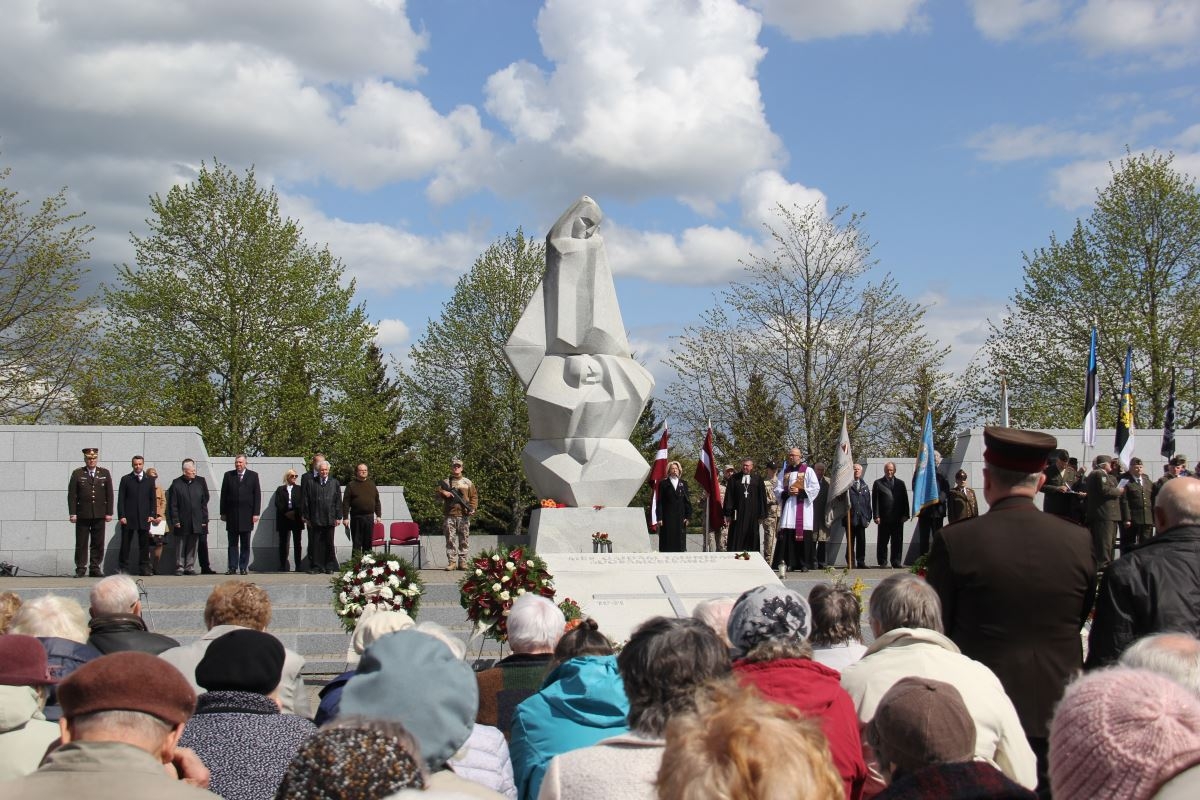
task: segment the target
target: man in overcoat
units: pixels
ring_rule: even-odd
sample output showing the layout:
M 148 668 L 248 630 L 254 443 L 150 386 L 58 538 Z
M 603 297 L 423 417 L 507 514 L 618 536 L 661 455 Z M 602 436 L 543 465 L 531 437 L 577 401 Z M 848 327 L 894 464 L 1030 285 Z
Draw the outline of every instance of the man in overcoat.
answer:
M 248 468 L 247 457 L 239 454 L 235 460 L 235 469 L 226 472 L 223 478 L 219 505 L 221 521 L 225 522 L 228 542 L 227 574 L 247 574 L 250 557 L 251 534 L 259 518 L 261 507 L 261 488 L 258 474 Z
M 888 461 L 884 467 L 884 476 L 875 481 L 872 488 L 872 500 L 877 528 L 877 563 L 880 568 L 890 567 L 897 568 L 902 567 L 903 549 L 903 526 L 910 516 L 910 505 L 907 487 L 901 479 L 895 477 L 896 468 L 894 463 Z M 890 547 L 890 563 L 888 559 Z
M 1033 500 L 1045 480 L 1043 467 L 1047 456 L 1058 444 L 1052 435 L 1010 428 L 987 427 L 984 431 L 984 496 L 990 507 L 986 514 L 945 527 L 932 544 L 926 577 L 941 599 L 945 632 L 963 654 L 985 664 L 997 675 L 1017 710 L 1023 728 L 1038 759 L 1040 781 L 1046 781 L 1049 722 L 1066 685 L 1082 667 L 1081 629 L 1090 611 L 1095 593 L 1096 570 L 1088 530 L 1038 509 Z
M 127 574 L 151 575 L 149 530 L 156 517 L 157 505 L 155 489 L 156 480 L 144 473 L 144 457 L 136 454 L 131 460 L 132 471 L 121 479 L 117 494 L 117 515 L 122 527 L 119 555 L 119 568 Z M 136 543 L 135 557 L 137 569 L 130 560 L 130 549 Z

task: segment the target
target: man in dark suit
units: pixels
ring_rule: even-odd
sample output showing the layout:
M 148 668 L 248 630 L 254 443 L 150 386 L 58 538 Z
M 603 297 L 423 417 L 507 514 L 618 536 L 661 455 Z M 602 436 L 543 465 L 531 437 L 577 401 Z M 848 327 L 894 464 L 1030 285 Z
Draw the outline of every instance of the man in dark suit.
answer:
M 1086 515 L 1085 520 L 1091 533 L 1093 548 L 1093 555 L 1099 568 L 1103 569 L 1111 563 L 1117 527 L 1121 519 L 1120 500 L 1125 490 L 1119 487 L 1116 478 L 1113 474 L 1113 463 L 1111 457 L 1104 455 L 1097 455 L 1094 460 L 1092 472 L 1087 477 Z
M 106 469 L 98 466 L 98 447 L 82 448 L 85 465 L 73 471 L 68 484 L 68 498 L 69 520 L 76 525 L 75 558 L 75 577 L 80 578 L 87 574 L 91 577 L 103 577 L 102 567 L 105 526 L 113 517 L 114 495 L 113 483 L 110 472 Z
M 198 475 L 195 461 L 189 458 L 182 462 L 182 475 L 173 480 L 168 493 L 168 517 L 172 532 L 176 537 L 176 554 L 175 575 L 194 575 L 197 552 L 202 542 L 207 540 L 209 513 L 208 504 L 210 496 L 206 481 L 203 477 Z M 206 549 L 199 552 L 201 569 L 206 574 L 210 572 Z
M 122 571 L 129 574 L 151 575 L 149 530 L 156 517 L 156 505 L 155 480 L 144 473 L 144 457 L 136 455 L 131 459 L 132 471 L 121 479 L 117 494 L 117 513 L 122 529 L 119 553 L 119 566 Z M 137 571 L 129 561 L 131 545 L 135 541 L 136 545 Z
M 855 464 L 853 468 L 854 479 L 848 493 L 851 510 L 852 549 L 855 569 L 865 569 L 865 530 L 873 518 L 872 491 L 862 478 L 863 468 L 861 464 Z M 850 565 L 850 554 L 848 550 L 847 557 L 847 569 Z
M 1143 459 L 1132 457 L 1129 472 L 1122 478 L 1127 481 L 1124 494 L 1120 498 L 1121 519 L 1122 523 L 1120 546 L 1122 555 L 1128 554 L 1136 547 L 1142 545 L 1152 537 L 1154 529 L 1153 504 L 1152 496 L 1153 483 L 1145 473 Z
M 1066 685 L 1082 666 L 1081 630 L 1094 598 L 1096 568 L 1087 531 L 1072 523 L 1038 510 L 1033 500 L 1046 479 L 1042 470 L 1047 456 L 1058 444 L 1052 435 L 1009 428 L 984 428 L 984 496 L 990 507 L 986 514 L 945 527 L 932 543 L 926 578 L 941 598 L 945 632 L 963 654 L 988 666 L 998 677 L 1017 710 L 1023 728 L 1038 759 L 1039 781 L 1045 781 L 1049 721 Z
M 758 551 L 760 545 L 759 528 L 760 523 L 767 513 L 767 501 L 764 481 L 754 471 L 754 461 L 747 459 L 742 462 L 742 472 L 729 477 L 725 485 L 723 512 L 725 523 L 729 530 L 727 544 L 728 552 Z
M 306 508 L 305 521 L 309 526 L 308 556 L 310 564 L 309 572 L 314 574 L 320 572 L 331 573 L 338 568 L 334 547 L 334 529 L 343 523 L 339 516 L 341 501 L 341 491 L 337 480 L 330 476 L 330 464 L 321 460 L 317 478 L 310 482 L 309 489 L 302 493 Z
M 314 451 L 309 467 L 300 477 L 299 481 L 302 497 L 308 494 L 320 477 L 320 464 L 325 461 L 324 453 Z M 304 525 L 307 530 L 308 543 L 312 542 L 315 534 L 311 525 L 305 518 Z M 303 512 L 302 516 L 307 517 L 307 504 L 301 506 Z M 318 573 L 322 569 L 321 565 L 309 563 L 309 569 L 316 565 Z M 296 571 L 300 571 L 300 566 L 298 562 Z
M 1075 469 L 1071 467 L 1068 450 L 1059 449 L 1055 451 L 1055 462 L 1045 468 L 1046 481 L 1040 491 L 1043 495 L 1043 511 L 1073 520 L 1075 516 L 1074 507 L 1075 503 L 1074 486 L 1079 477 Z
M 880 569 L 889 565 L 888 552 L 890 543 L 890 565 L 894 568 L 902 567 L 903 547 L 903 526 L 910 516 L 910 506 L 907 488 L 903 481 L 895 477 L 896 468 L 894 463 L 888 461 L 884 467 L 884 476 L 874 482 L 872 489 L 872 500 L 877 528 L 877 561 Z
M 238 455 L 235 460 L 235 468 L 225 473 L 222 484 L 219 510 L 220 518 L 226 525 L 228 541 L 228 566 L 226 574 L 248 574 L 251 534 L 258 520 L 261 507 L 261 489 L 258 474 L 248 468 L 246 455 Z

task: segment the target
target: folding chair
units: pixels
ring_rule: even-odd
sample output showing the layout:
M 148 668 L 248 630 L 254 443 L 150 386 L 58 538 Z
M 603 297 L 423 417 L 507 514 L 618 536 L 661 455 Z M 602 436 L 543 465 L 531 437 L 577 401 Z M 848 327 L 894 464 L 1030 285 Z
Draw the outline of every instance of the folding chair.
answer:
M 373 525 L 371 543 L 371 550 L 377 550 L 384 547 L 386 552 L 385 526 L 382 521 L 376 521 Z
M 412 547 L 415 551 L 415 562 L 418 569 L 422 569 L 422 551 L 419 525 L 415 522 L 404 522 L 398 521 L 391 523 L 388 540 L 389 552 L 391 547 Z

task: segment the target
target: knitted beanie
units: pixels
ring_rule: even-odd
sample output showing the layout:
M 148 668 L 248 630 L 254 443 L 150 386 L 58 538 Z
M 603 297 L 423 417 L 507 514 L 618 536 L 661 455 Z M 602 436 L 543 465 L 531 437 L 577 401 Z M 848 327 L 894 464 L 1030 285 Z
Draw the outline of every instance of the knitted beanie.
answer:
M 1178 772 L 1200 762 L 1200 702 L 1179 684 L 1147 670 L 1117 667 L 1085 675 L 1068 686 L 1052 720 L 1049 743 L 1051 789 L 1054 797 L 1094 800 L 1145 800 L 1153 796 L 1161 784 Z
M 778 584 L 760 586 L 746 591 L 738 598 L 730 615 L 727 627 L 729 639 L 735 659 L 744 658 L 759 642 L 775 639 L 803 642 L 807 639 L 811 630 L 812 615 L 810 607 L 804 595 Z
M 239 691 L 267 695 L 279 687 L 286 655 L 284 646 L 272 634 L 250 629 L 237 629 L 222 635 L 211 642 L 195 670 L 195 682 L 208 691 Z

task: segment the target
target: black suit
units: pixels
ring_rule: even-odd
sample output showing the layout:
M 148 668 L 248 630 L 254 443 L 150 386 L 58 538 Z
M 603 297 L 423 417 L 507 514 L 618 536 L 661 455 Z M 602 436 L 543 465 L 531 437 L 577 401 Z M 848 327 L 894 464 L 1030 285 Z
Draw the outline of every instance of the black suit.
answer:
M 321 478 L 313 479 L 303 494 L 305 505 L 305 520 L 309 525 L 308 555 L 310 563 L 310 571 L 320 571 L 331 572 L 338 567 L 334 546 L 334 529 L 339 518 L 341 499 L 341 490 L 336 478 L 330 477 L 322 484 Z
M 892 567 L 900 567 L 903 556 L 903 525 L 910 515 L 910 506 L 907 488 L 903 481 L 894 477 L 890 479 L 885 477 L 875 480 L 872 490 L 872 502 L 878 523 L 877 540 L 877 561 L 880 568 L 888 564 L 888 548 L 890 543 L 890 563 Z
M 117 517 L 126 521 L 123 525 L 119 551 L 119 566 L 125 572 L 134 573 L 133 565 L 129 561 L 131 543 L 137 540 L 137 573 L 151 576 L 149 537 L 150 520 L 156 516 L 155 480 L 144 473 L 140 475 L 132 472 L 121 478 L 117 494 Z
M 220 514 L 226 525 L 228 541 L 228 571 L 239 570 L 243 575 L 247 572 L 250 559 L 250 538 L 254 525 L 254 519 L 259 515 L 261 508 L 261 490 L 258 474 L 246 468 L 240 476 L 236 470 L 227 471 L 223 478 L 220 501 Z
M 860 478 L 854 480 L 848 492 L 848 496 L 851 508 L 851 528 L 853 539 L 853 550 L 855 568 L 865 568 L 865 528 L 873 521 L 873 505 L 871 488 Z M 848 557 L 847 568 L 851 565 Z
M 277 536 L 281 571 L 288 571 L 288 542 L 290 537 L 293 544 L 296 568 L 298 572 L 301 564 L 301 533 L 303 526 L 304 503 L 302 490 L 298 485 L 291 488 L 290 499 L 287 484 L 277 487 L 273 496 L 273 504 L 275 511 L 275 525 Z

